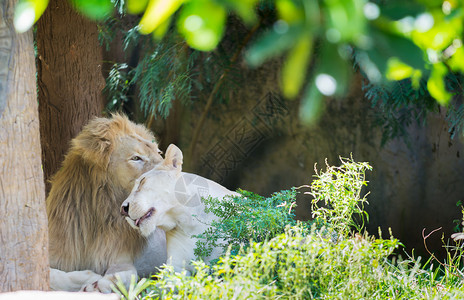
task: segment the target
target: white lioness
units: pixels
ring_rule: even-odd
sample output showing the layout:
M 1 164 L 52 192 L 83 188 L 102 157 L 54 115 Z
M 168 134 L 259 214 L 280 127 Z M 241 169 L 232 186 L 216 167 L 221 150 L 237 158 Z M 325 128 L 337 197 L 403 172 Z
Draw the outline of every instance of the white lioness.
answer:
M 139 229 L 144 236 L 148 236 L 157 228 L 163 229 L 166 234 L 168 264 L 172 265 L 175 271 L 180 271 L 184 268 L 192 273 L 193 269 L 189 262 L 195 258 L 194 251 L 196 240 L 192 235 L 202 234 L 216 217 L 213 213 L 205 213 L 205 207 L 200 198 L 209 196 L 220 199 L 228 195 L 239 195 L 212 181 L 197 175 L 181 172 L 182 160 L 182 152 L 173 143 L 167 149 L 164 162 L 153 169 L 145 173 L 137 180 L 131 193 L 121 206 L 121 213 L 133 227 Z M 214 249 L 210 257 L 205 258 L 206 261 L 216 258 L 220 255 L 221 249 Z

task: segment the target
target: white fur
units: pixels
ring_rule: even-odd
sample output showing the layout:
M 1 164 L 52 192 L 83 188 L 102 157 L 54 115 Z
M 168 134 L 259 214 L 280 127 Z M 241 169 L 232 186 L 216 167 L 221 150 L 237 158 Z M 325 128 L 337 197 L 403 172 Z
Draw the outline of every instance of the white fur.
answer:
M 165 233 L 161 230 L 156 230 L 150 234 L 144 252 L 133 262 L 128 258 L 122 257 L 117 263 L 110 266 L 103 276 L 90 270 L 66 272 L 56 269 L 50 267 L 50 290 L 75 292 L 80 291 L 93 292 L 112 293 L 111 286 L 120 279 L 126 288 L 128 288 L 132 276 L 148 277 L 159 267 L 166 262 Z
M 216 217 L 213 213 L 205 213 L 205 207 L 202 202 L 186 205 L 180 201 L 178 194 L 179 180 L 190 182 L 194 179 L 199 179 L 206 188 L 199 190 L 197 185 L 190 184 L 184 194 L 187 198 L 193 196 L 197 199 L 209 196 L 220 199 L 228 195 L 239 195 L 214 182 L 193 174 L 181 172 L 182 158 L 182 153 L 176 146 L 170 145 L 166 153 L 165 160 L 163 164 L 144 174 L 137 180 L 131 193 L 123 204 L 129 215 L 126 219 L 133 227 L 139 228 L 142 234 L 148 237 L 157 227 L 166 231 L 167 252 L 168 264 L 172 265 L 176 271 L 180 271 L 184 268 L 189 271 L 193 271 L 190 261 L 195 258 L 194 251 L 196 240 L 192 235 L 197 235 L 205 231 Z M 208 261 L 217 257 L 220 253 L 220 249 L 214 249 L 212 255 L 205 259 Z M 150 217 L 142 219 L 152 208 L 154 211 Z M 141 219 L 140 223 L 136 227 L 136 222 Z

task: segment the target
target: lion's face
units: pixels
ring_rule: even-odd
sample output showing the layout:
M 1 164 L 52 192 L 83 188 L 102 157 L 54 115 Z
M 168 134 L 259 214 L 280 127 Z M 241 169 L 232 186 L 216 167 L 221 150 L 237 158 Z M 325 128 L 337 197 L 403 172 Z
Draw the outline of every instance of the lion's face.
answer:
M 163 159 L 156 143 L 142 138 L 142 137 L 135 135 L 131 135 L 129 136 L 124 136 L 119 138 L 117 143 L 115 143 L 113 151 L 110 157 L 110 161 L 108 167 L 108 173 L 112 176 L 114 181 L 119 183 L 124 190 L 129 193 L 134 185 L 135 180 L 142 174 L 151 169 L 162 161 Z

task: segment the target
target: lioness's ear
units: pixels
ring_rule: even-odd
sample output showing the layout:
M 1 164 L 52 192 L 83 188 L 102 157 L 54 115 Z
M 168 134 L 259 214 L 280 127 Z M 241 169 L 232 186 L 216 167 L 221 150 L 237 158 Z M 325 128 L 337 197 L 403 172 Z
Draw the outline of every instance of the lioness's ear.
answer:
M 167 149 L 166 152 L 165 157 L 165 161 L 162 163 L 169 169 L 176 170 L 180 173 L 182 169 L 183 157 L 182 151 L 175 145 L 174 144 L 170 144 Z

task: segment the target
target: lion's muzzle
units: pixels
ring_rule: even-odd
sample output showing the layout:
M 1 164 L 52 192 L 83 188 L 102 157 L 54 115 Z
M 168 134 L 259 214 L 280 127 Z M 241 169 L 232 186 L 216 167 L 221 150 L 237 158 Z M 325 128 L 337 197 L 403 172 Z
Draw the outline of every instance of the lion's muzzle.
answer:
M 142 216 L 142 217 L 135 220 L 135 226 L 139 227 L 140 226 L 140 222 L 141 222 L 146 219 L 150 218 L 155 211 L 155 208 L 153 207 L 151 208 L 150 208 L 148 212 Z
M 152 207 L 145 213 L 142 216 L 138 217 L 134 216 L 134 207 L 130 207 L 130 203 L 131 202 L 126 200 L 121 206 L 120 211 L 121 215 L 132 220 L 133 225 L 135 225 L 135 227 L 140 227 L 140 223 L 146 219 L 150 218 L 155 212 L 157 210 L 153 207 Z M 132 218 L 130 215 L 130 209 L 132 208 Z M 136 212 L 135 211 L 136 215 L 141 215 Z

